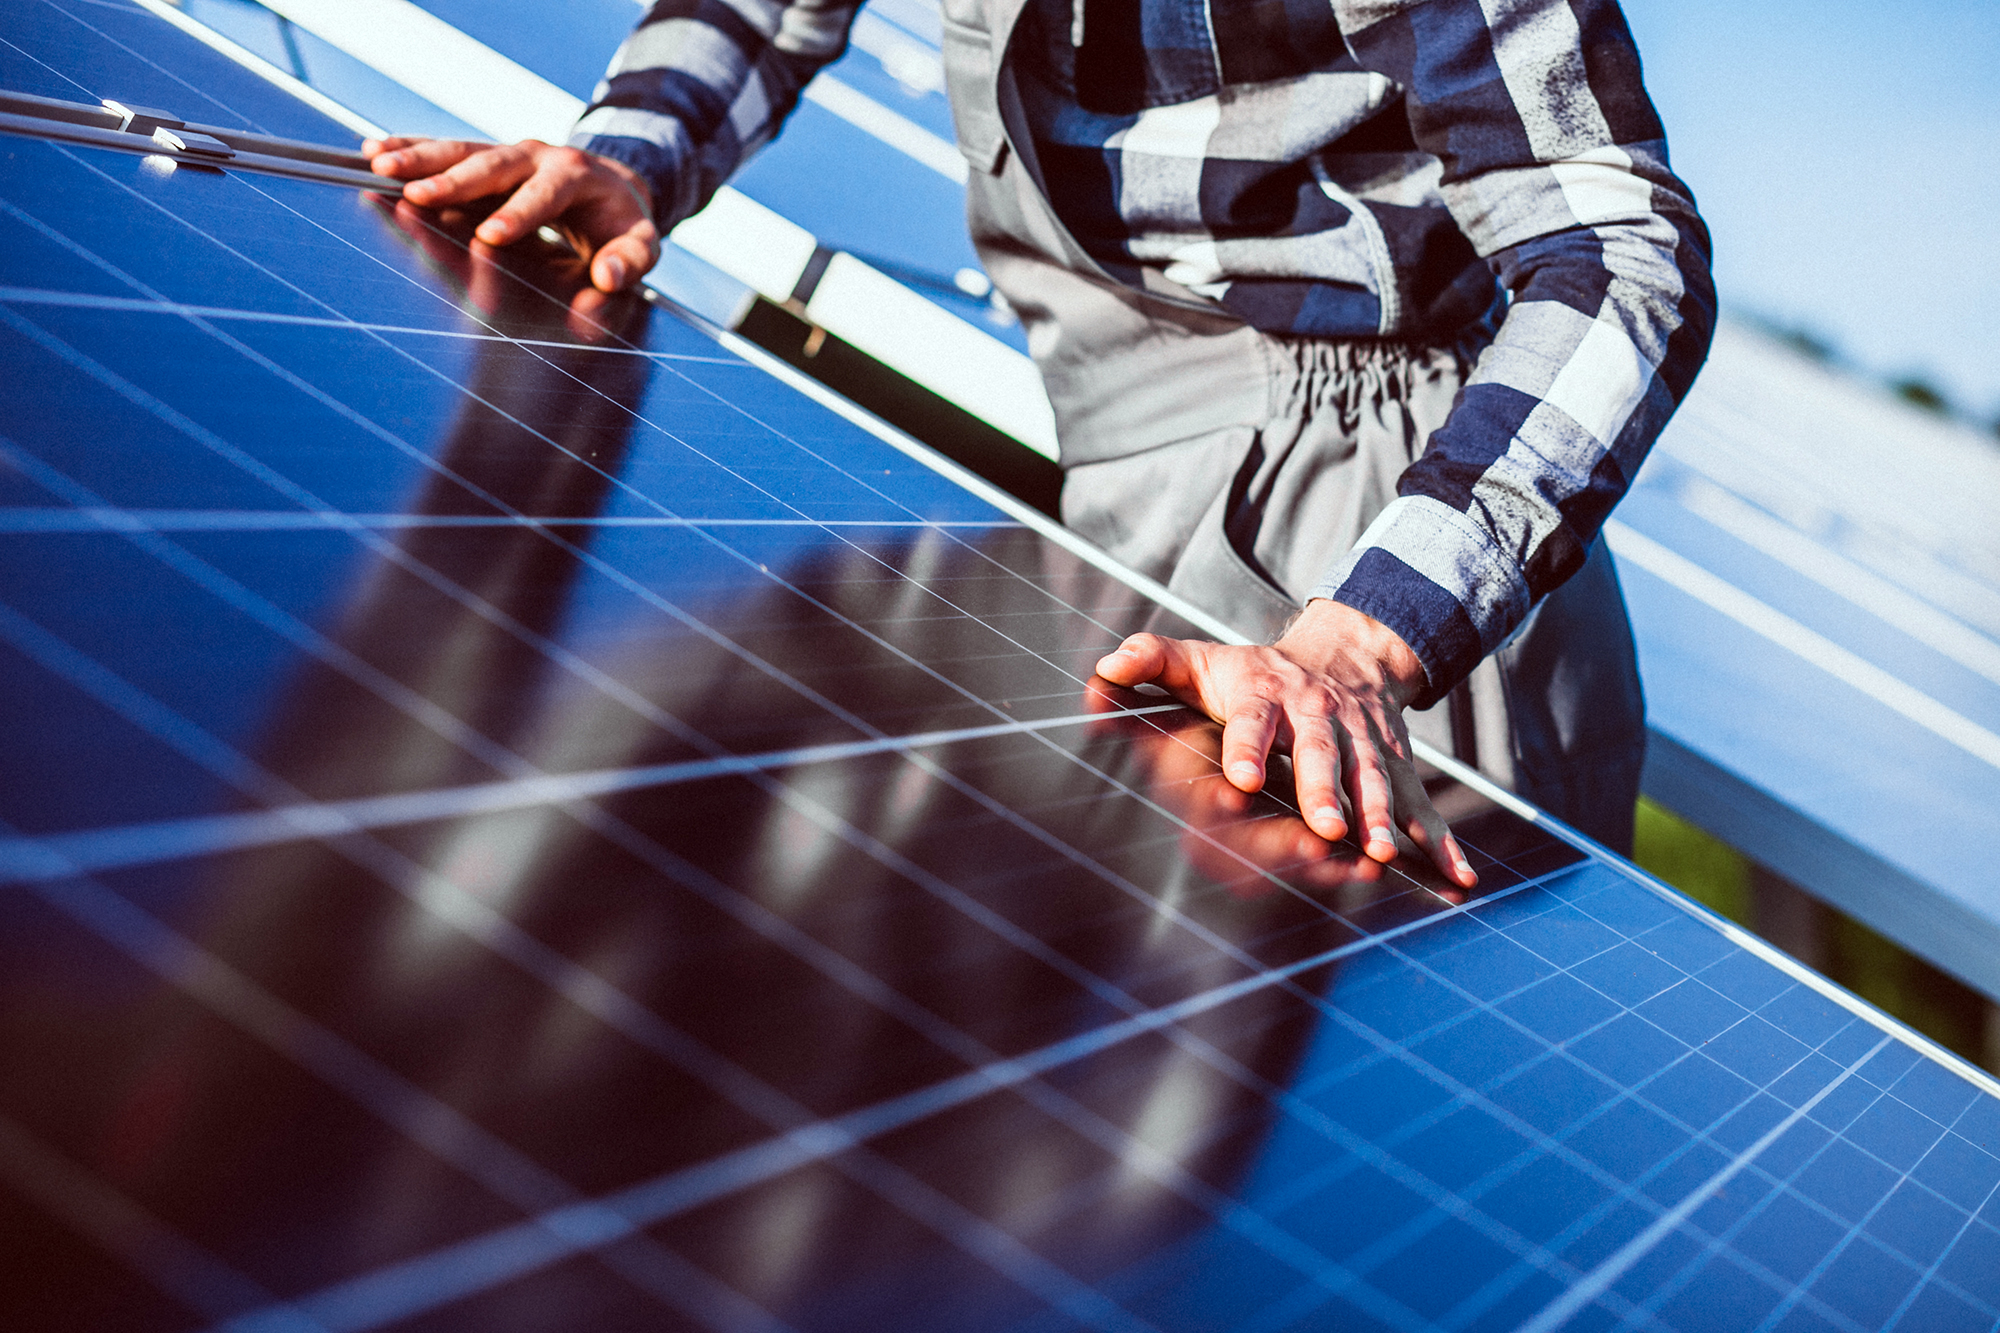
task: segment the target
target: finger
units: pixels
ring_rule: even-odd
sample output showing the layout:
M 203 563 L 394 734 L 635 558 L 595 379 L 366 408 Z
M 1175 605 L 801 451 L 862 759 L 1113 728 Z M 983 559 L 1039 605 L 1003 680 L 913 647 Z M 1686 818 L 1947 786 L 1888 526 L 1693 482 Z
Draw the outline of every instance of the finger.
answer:
M 636 283 L 657 262 L 659 255 L 658 233 L 650 219 L 638 218 L 627 230 L 596 246 L 590 269 L 592 282 L 600 291 L 611 292 L 622 290 Z
M 590 174 L 583 154 L 552 150 L 535 156 L 532 173 L 522 180 L 503 204 L 481 223 L 475 234 L 489 245 L 506 245 L 533 233 L 537 228 L 563 217 L 589 182 Z
M 1166 668 L 1168 640 L 1148 632 L 1127 637 L 1119 647 L 1099 660 L 1095 667 L 1097 674 L 1113 683 L 1129 687 L 1154 681 Z
M 1095 675 L 1084 683 L 1081 706 L 1094 719 L 1087 725 L 1092 736 L 1129 735 L 1135 738 L 1149 737 L 1162 742 L 1169 740 L 1157 719 L 1145 720 L 1132 716 L 1132 709 L 1158 704 L 1156 699 L 1138 696 Z M 1200 770 L 1212 774 L 1212 764 L 1200 764 Z
M 1089 713 L 1108 713 L 1124 711 L 1127 705 L 1112 692 L 1121 688 L 1100 676 L 1094 675 L 1084 685 L 1083 705 Z
M 493 145 L 463 141 L 407 138 L 385 140 L 379 146 L 381 151 L 369 155 L 371 169 L 378 174 L 408 180 L 433 176 L 481 153 L 492 149 Z
M 650 188 L 617 163 L 576 154 L 575 161 L 584 173 L 565 218 L 582 254 L 591 260 L 591 280 L 600 290 L 615 291 L 637 282 L 660 259 L 660 234 L 653 217 Z
M 1291 721 L 1292 738 L 1291 753 L 1299 808 L 1308 826 L 1320 837 L 1330 842 L 1336 842 L 1347 836 L 1348 826 L 1340 808 L 1339 793 L 1340 759 L 1333 719 L 1322 716 L 1294 716 Z
M 410 181 L 404 188 L 405 197 L 420 205 L 433 208 L 476 201 L 507 193 L 529 179 L 535 172 L 535 157 L 520 146 L 485 147 L 473 152 Z M 424 153 L 424 145 L 407 153 Z M 399 160 L 409 154 L 399 153 L 392 156 Z
M 1349 795 L 1359 827 L 1356 836 L 1366 855 L 1386 864 L 1396 856 L 1391 786 L 1380 751 L 1371 744 L 1357 742 L 1349 772 Z
M 1266 773 L 1266 759 L 1277 736 L 1279 711 L 1274 703 L 1260 699 L 1252 699 L 1239 706 L 1225 722 L 1222 747 L 1222 765 L 1224 774 L 1232 785 L 1245 792 L 1256 792 L 1263 786 Z
M 1406 763 L 1396 763 L 1393 777 L 1397 808 L 1405 813 L 1403 827 L 1406 834 L 1446 877 L 1467 890 L 1477 885 L 1477 877 L 1442 817 L 1437 812 L 1414 769 Z

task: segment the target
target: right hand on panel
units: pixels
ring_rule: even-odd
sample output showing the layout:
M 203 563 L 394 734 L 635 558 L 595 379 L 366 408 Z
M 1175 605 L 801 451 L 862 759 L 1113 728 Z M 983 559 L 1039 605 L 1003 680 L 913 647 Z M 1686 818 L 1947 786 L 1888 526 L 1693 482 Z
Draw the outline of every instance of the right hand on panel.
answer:
M 1421 664 L 1402 639 L 1372 617 L 1333 601 L 1314 600 L 1274 645 L 1238 646 L 1136 633 L 1096 664 L 1098 675 L 1120 686 L 1153 684 L 1224 725 L 1220 761 L 1226 780 L 1246 793 L 1264 786 L 1270 752 L 1289 750 L 1303 819 L 1319 837 L 1336 842 L 1353 833 L 1367 856 L 1384 863 L 1399 855 L 1395 837 L 1400 832 L 1461 890 L 1475 887 L 1478 878 L 1426 794 L 1414 764 L 1401 712 L 1425 680 Z
M 403 199 L 416 206 L 440 209 L 506 194 L 506 200 L 478 226 L 475 235 L 483 243 L 499 247 L 533 235 L 543 225 L 556 226 L 587 261 L 592 285 L 604 292 L 617 292 L 637 282 L 660 258 L 660 234 L 654 220 L 649 186 L 636 172 L 615 160 L 531 139 L 510 146 L 400 136 L 363 142 L 362 152 L 375 173 L 404 182 Z
M 1221 729 L 1197 712 L 1124 716 L 1121 709 L 1158 701 L 1128 694 L 1100 678 L 1088 683 L 1083 700 L 1089 711 L 1106 715 L 1093 729 L 1123 736 L 1142 763 L 1146 794 L 1182 821 L 1181 852 L 1198 871 L 1239 898 L 1259 898 L 1277 891 L 1280 881 L 1315 891 L 1371 887 L 1383 878 L 1380 863 L 1331 844 L 1295 815 L 1278 815 L 1268 806 L 1258 811 L 1253 797 L 1218 772 L 1222 748 Z

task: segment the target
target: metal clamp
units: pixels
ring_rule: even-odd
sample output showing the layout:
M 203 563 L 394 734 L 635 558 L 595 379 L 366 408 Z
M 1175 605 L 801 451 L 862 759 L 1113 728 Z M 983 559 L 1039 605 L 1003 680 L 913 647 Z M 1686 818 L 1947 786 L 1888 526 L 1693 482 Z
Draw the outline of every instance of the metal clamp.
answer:
M 169 111 L 107 99 L 97 107 L 0 89 L 0 131 L 127 152 L 164 155 L 180 162 L 212 168 L 221 166 L 356 188 L 394 197 L 401 195 L 401 182 L 373 174 L 366 159 L 355 151 L 230 128 L 186 122 Z

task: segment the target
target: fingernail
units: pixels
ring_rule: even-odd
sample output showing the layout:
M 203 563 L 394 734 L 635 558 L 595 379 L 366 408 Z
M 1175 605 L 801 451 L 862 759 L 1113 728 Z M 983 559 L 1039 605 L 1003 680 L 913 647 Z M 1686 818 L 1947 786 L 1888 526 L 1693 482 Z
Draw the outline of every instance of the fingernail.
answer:
M 604 266 L 610 288 L 615 290 L 623 287 L 626 281 L 626 266 L 622 260 L 614 256 L 605 258 Z
M 1259 776 L 1259 771 L 1256 765 L 1248 762 L 1240 762 L 1230 766 L 1230 773 L 1236 777 L 1246 779 L 1254 779 Z
M 1368 839 L 1369 843 L 1384 843 L 1394 847 L 1394 838 L 1393 833 L 1388 827 L 1379 827 L 1369 830 Z
M 1313 819 L 1322 824 L 1340 822 L 1342 818 L 1338 809 L 1331 806 L 1323 806 L 1313 811 Z

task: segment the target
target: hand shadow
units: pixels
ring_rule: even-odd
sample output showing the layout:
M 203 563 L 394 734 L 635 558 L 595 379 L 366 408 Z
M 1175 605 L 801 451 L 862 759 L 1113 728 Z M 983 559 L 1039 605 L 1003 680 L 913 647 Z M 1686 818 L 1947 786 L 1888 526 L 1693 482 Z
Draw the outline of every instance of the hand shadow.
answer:
M 1227 781 L 1220 768 L 1222 726 L 1192 710 L 1134 716 L 1125 711 L 1159 705 L 1163 697 L 1125 688 L 1093 676 L 1086 686 L 1083 704 L 1088 711 L 1107 715 L 1092 725 L 1093 735 L 1123 738 L 1145 778 L 1144 793 L 1182 821 L 1181 851 L 1195 869 L 1239 898 L 1259 898 L 1290 887 L 1310 893 L 1337 895 L 1343 912 L 1363 907 L 1381 888 L 1408 889 L 1407 867 L 1391 868 L 1364 856 L 1353 841 L 1329 842 L 1313 832 L 1298 813 L 1289 761 L 1279 757 L 1271 764 L 1265 789 L 1247 794 Z M 1417 882 L 1455 904 L 1464 895 L 1434 874 Z
M 473 232 L 490 208 L 426 210 L 401 199 L 370 197 L 414 243 L 433 269 L 460 291 L 472 309 L 513 336 L 549 335 L 556 308 L 565 310 L 563 328 L 577 341 L 595 346 L 616 337 L 644 304 L 636 289 L 608 294 L 591 285 L 588 263 L 573 249 L 537 234 L 501 248 L 477 240 Z

